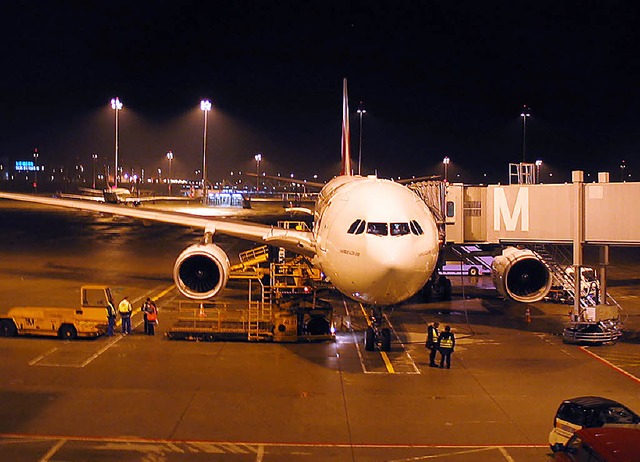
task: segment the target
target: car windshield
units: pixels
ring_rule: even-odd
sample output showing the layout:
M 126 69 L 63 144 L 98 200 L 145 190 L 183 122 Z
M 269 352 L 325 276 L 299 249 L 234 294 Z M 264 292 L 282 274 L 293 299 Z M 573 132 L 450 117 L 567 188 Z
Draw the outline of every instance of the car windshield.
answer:
M 633 424 L 638 423 L 638 417 L 629 410 L 624 407 L 618 407 L 612 406 L 602 411 L 601 416 L 604 424 Z

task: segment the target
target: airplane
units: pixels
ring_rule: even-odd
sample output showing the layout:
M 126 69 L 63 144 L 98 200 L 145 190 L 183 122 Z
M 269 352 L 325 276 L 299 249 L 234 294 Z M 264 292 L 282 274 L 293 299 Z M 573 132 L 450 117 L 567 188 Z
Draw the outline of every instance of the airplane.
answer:
M 311 231 L 277 228 L 261 224 L 201 217 L 173 212 L 136 209 L 110 204 L 0 192 L 0 198 L 92 211 L 199 228 L 205 230 L 202 242 L 187 247 L 178 257 L 173 268 L 173 277 L 179 291 L 189 299 L 204 300 L 212 298 L 224 288 L 229 276 L 229 258 L 221 248 L 214 243 L 214 236 L 218 233 L 280 247 L 311 258 L 312 262 L 341 293 L 366 305 L 379 308 L 403 302 L 415 294 L 426 284 L 437 264 L 440 245 L 435 219 L 425 203 L 409 189 L 399 183 L 373 176 L 352 175 L 349 134 L 349 110 L 346 78 L 343 84 L 342 165 L 340 174 L 322 186 L 314 210 L 314 225 Z
M 58 197 L 67 199 L 84 200 L 114 204 L 124 204 L 136 206 L 142 205 L 144 202 L 169 201 L 193 201 L 195 198 L 182 196 L 162 196 L 133 194 L 129 188 L 116 187 L 108 185 L 105 189 L 101 190 L 90 188 L 79 188 L 79 190 L 85 194 L 79 194 L 59 193 Z
M 254 223 L 209 218 L 173 212 L 129 208 L 111 204 L 1 192 L 0 198 L 64 207 L 199 228 L 204 230 L 202 241 L 188 247 L 178 256 L 173 269 L 173 277 L 178 290 L 185 296 L 194 300 L 207 300 L 217 295 L 228 282 L 230 264 L 228 256 L 214 241 L 215 234 L 222 234 L 280 247 L 308 257 L 340 293 L 377 310 L 377 319 L 381 320 L 381 308 L 406 301 L 423 288 L 436 267 L 440 249 L 439 236 L 435 220 L 424 201 L 409 189 L 397 182 L 372 176 L 361 176 L 352 174 L 349 134 L 349 113 L 346 78 L 343 85 L 342 166 L 340 174 L 323 185 L 316 202 L 314 212 L 314 225 L 311 231 L 280 228 Z M 388 329 L 377 330 L 370 328 L 366 336 L 370 346 L 382 335 L 389 341 Z

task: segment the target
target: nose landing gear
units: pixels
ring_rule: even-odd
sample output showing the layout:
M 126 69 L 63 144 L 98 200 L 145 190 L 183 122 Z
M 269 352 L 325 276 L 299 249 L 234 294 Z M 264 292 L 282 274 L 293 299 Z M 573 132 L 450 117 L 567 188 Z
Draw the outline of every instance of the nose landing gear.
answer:
M 368 319 L 369 325 L 365 332 L 364 339 L 364 346 L 366 351 L 374 351 L 377 345 L 381 351 L 387 352 L 391 350 L 391 330 L 387 327 L 382 327 L 386 321 L 382 315 L 382 307 L 374 306 L 371 311 L 370 319 Z

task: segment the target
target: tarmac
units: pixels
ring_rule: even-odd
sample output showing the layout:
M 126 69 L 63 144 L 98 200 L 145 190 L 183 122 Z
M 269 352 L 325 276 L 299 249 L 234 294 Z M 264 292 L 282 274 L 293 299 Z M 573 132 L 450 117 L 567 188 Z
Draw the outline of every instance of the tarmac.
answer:
M 359 306 L 332 295 L 336 319 L 349 319 L 352 329 L 340 328 L 334 341 L 311 343 L 202 342 L 170 340 L 163 335 L 174 322 L 181 297 L 172 286 L 170 271 L 176 255 L 199 235 L 191 230 L 159 225 L 143 227 L 132 221 L 119 221 L 64 211 L 44 213 L 34 208 L 0 201 L 0 213 L 4 225 L 0 231 L 0 313 L 15 305 L 77 306 L 81 284 L 102 283 L 111 285 L 118 299 L 128 294 L 138 309 L 144 298 L 169 291 L 158 300 L 160 322 L 155 337 L 143 335 L 140 312 L 133 317 L 134 334 L 73 341 L 33 337 L 0 338 L 0 461 L 192 461 L 209 460 L 258 461 L 530 461 L 551 460 L 547 438 L 555 411 L 563 399 L 584 395 L 613 397 L 640 413 L 640 357 L 638 349 L 640 326 L 640 282 L 636 253 L 613 252 L 608 290 L 624 309 L 625 335 L 617 344 L 591 347 L 564 344 L 560 334 L 568 318 L 568 305 L 544 303 L 530 304 L 531 318 L 527 323 L 523 305 L 509 303 L 492 295 L 486 278 L 452 278 L 455 291 L 453 301 L 425 303 L 417 299 L 399 306 L 388 316 L 394 332 L 391 352 L 365 352 L 362 340 L 365 321 Z M 427 324 L 436 320 L 452 327 L 458 339 L 450 370 L 428 368 L 428 352 L 424 346 Z M 220 244 L 233 256 L 243 245 L 232 239 L 221 239 Z

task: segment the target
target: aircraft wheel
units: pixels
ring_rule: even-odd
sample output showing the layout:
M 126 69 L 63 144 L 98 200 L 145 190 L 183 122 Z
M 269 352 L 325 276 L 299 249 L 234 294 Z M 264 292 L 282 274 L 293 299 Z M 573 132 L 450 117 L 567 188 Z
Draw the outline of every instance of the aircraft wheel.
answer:
M 374 351 L 375 347 L 375 332 L 373 328 L 369 326 L 365 332 L 364 338 L 364 342 L 365 350 L 368 351 Z
M 451 300 L 451 296 L 452 292 L 451 282 L 448 278 L 444 277 L 441 277 L 438 282 L 439 287 L 440 291 L 441 299 L 442 300 L 446 301 Z
M 14 320 L 4 320 L 0 321 L 0 336 L 3 337 L 12 337 L 16 335 L 17 333 L 17 329 L 13 321 Z
M 429 280 L 423 287 L 421 290 L 421 294 L 425 302 L 429 302 L 431 299 L 433 295 L 433 284 Z
M 77 338 L 77 331 L 74 326 L 70 325 L 64 325 L 62 326 L 61 326 L 58 332 L 58 336 L 62 339 L 68 340 Z
M 381 332 L 381 344 L 380 348 L 382 352 L 383 351 L 387 352 L 391 350 L 391 332 L 389 328 L 384 328 Z
M 474 277 L 474 276 L 478 276 L 479 274 L 478 268 L 474 267 L 471 267 L 468 272 L 468 275 Z
M 215 337 L 213 333 L 208 333 L 204 335 L 204 341 L 208 342 L 212 342 L 215 341 Z

